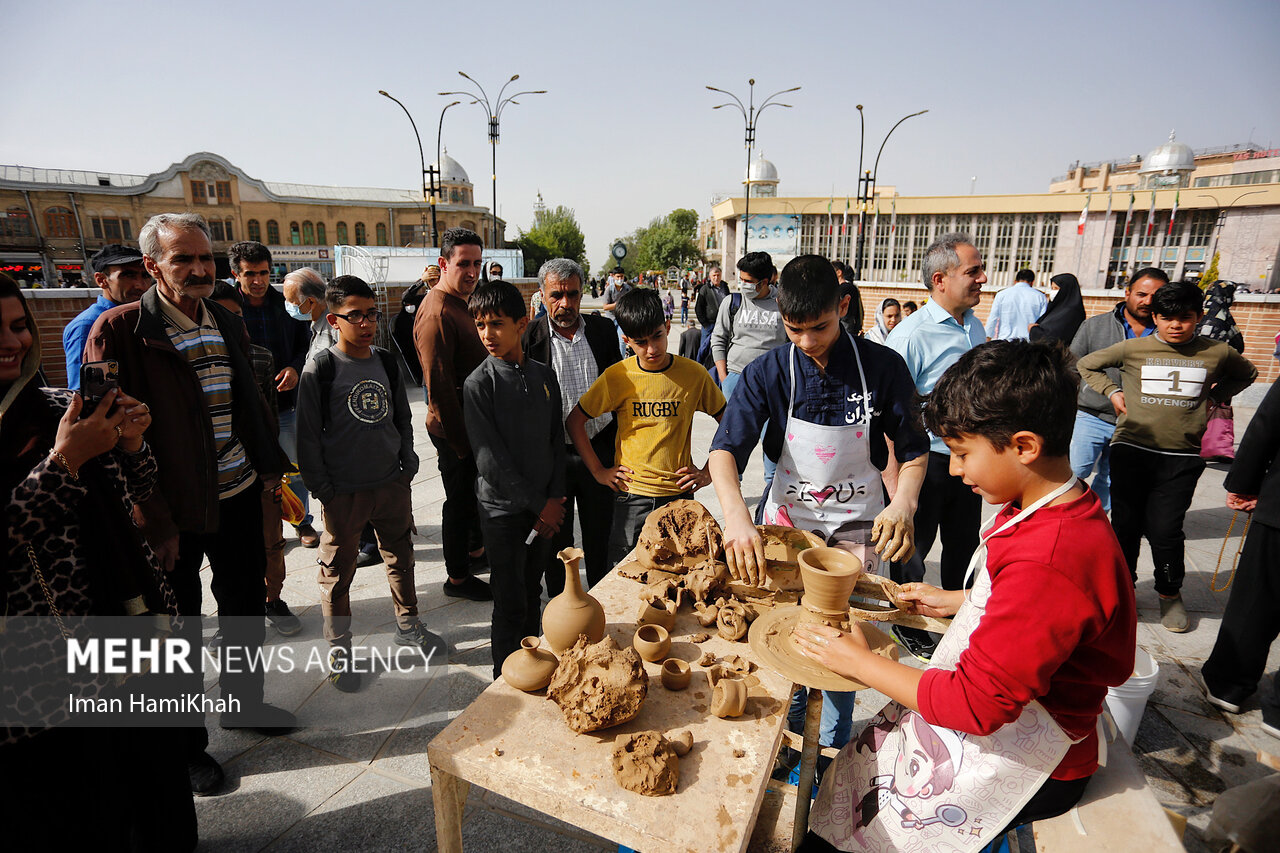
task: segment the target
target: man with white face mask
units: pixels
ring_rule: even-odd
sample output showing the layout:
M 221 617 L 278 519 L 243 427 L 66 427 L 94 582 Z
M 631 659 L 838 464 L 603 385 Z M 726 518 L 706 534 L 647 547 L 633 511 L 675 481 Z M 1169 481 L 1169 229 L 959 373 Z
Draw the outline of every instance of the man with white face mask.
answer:
M 337 334 L 327 320 L 327 309 L 325 299 L 326 280 L 315 270 L 310 268 L 300 268 L 285 275 L 282 284 L 286 312 L 296 320 L 309 323 L 311 331 L 311 341 L 305 357 L 308 361 L 317 353 L 337 343 Z

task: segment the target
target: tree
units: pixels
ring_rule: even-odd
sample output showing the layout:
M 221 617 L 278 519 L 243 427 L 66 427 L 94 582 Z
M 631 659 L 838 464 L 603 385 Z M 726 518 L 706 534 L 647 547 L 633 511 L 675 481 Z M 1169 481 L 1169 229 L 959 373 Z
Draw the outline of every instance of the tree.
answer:
M 697 213 L 690 209 L 676 209 L 666 216 L 655 218 L 646 226 L 638 229 L 630 235 L 611 242 L 611 246 L 620 239 L 628 249 L 628 254 L 622 263 L 623 271 L 629 278 L 647 270 L 665 270 L 671 267 L 680 267 L 699 260 L 702 256 L 696 244 Z M 602 272 L 607 273 L 615 265 L 611 258 Z
M 548 260 L 561 257 L 568 258 L 582 265 L 586 264 L 585 238 L 577 222 L 574 210 L 561 205 L 552 209 L 536 211 L 533 226 L 527 231 L 520 229 L 516 243 L 523 253 L 526 274 L 534 274 Z
M 1202 290 L 1207 290 L 1219 277 L 1219 259 L 1220 253 L 1215 251 L 1209 266 L 1203 274 L 1198 284 Z

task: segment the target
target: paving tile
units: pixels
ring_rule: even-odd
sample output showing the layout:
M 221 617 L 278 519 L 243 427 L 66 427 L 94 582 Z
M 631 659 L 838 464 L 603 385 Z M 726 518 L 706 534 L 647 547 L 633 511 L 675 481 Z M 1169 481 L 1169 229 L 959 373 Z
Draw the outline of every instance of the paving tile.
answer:
M 367 770 L 339 790 L 291 827 L 286 833 L 267 848 L 271 853 L 312 853 L 319 850 L 341 850 L 345 853 L 381 853 L 395 851 L 419 851 L 434 846 L 434 815 L 429 788 L 414 786 Z

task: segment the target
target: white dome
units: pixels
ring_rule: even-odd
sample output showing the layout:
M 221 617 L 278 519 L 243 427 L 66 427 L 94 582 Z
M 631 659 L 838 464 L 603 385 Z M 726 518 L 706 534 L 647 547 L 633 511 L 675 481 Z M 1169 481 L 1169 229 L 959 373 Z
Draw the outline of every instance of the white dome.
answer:
M 443 164 L 441 171 L 440 181 L 443 183 L 471 183 L 468 175 L 460 163 L 450 156 L 449 156 L 446 148 L 441 157 Z
M 776 167 L 769 161 L 760 155 L 752 163 L 746 180 L 752 183 L 762 182 L 767 183 L 778 183 L 779 179 Z
M 1140 173 L 1159 173 L 1190 172 L 1195 169 L 1195 160 L 1193 150 L 1185 144 L 1175 141 L 1175 133 L 1171 131 L 1168 142 L 1152 150 L 1145 158 Z

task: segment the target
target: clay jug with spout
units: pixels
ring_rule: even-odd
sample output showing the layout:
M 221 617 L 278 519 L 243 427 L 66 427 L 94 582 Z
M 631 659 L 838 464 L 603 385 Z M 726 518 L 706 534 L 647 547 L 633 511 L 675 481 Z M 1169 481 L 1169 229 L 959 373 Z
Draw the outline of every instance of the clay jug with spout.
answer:
M 583 590 L 578 566 L 584 555 L 580 548 L 566 548 L 556 556 L 565 563 L 566 577 L 564 591 L 549 602 L 545 609 L 542 617 L 544 632 L 549 646 L 557 654 L 572 646 L 580 634 L 586 634 L 592 644 L 603 639 L 606 623 L 604 611 L 599 602 Z

